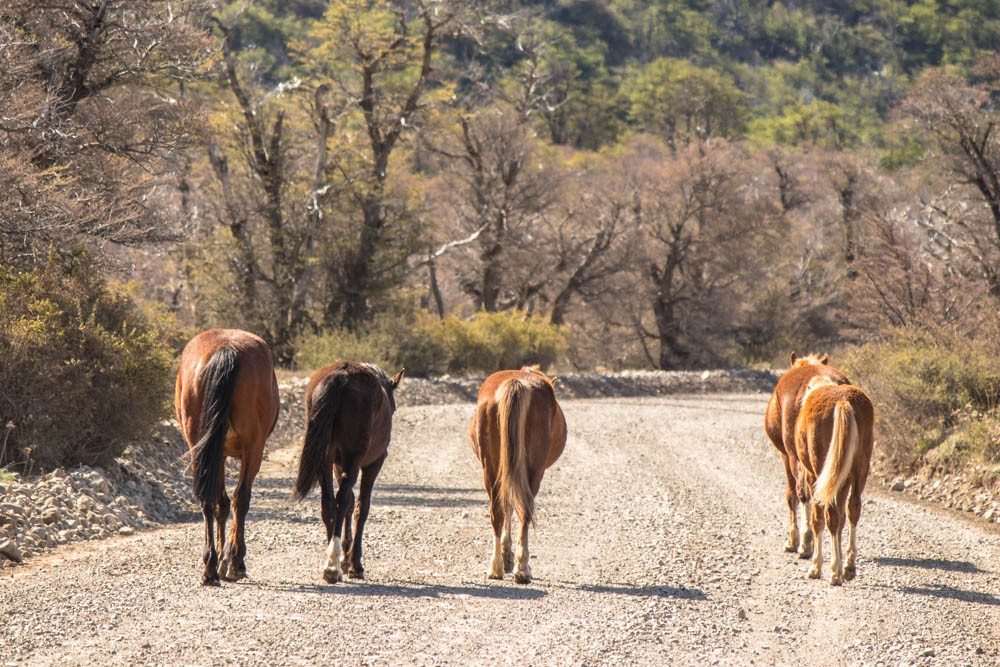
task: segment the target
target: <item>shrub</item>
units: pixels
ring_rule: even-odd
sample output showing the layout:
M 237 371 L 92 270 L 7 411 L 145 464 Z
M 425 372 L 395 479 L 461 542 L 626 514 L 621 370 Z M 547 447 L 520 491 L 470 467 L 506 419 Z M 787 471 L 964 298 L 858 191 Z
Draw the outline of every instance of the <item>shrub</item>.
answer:
M 948 465 L 962 458 L 976 457 L 984 461 L 996 461 L 998 452 L 992 435 L 1000 431 L 1000 361 L 989 343 L 966 337 L 946 327 L 911 327 L 892 330 L 883 340 L 850 350 L 843 360 L 843 367 L 848 376 L 871 395 L 876 408 L 876 424 L 880 445 L 885 454 L 900 464 L 912 465 L 926 460 Z
M 50 262 L 45 268 L 23 273 L 0 271 L 0 359 L 0 425 L 12 425 L 0 454 L 0 464 L 13 461 L 44 466 L 106 464 L 123 450 L 129 441 L 144 434 L 165 415 L 173 358 L 163 342 L 174 335 L 162 328 L 164 316 L 160 314 L 154 327 L 144 311 L 122 291 L 109 286 L 86 260 L 79 260 L 70 270 Z
M 530 316 L 518 311 L 497 313 L 480 312 L 468 321 L 452 315 L 441 321 L 423 310 L 409 317 L 384 320 L 362 334 L 340 330 L 299 340 L 295 364 L 301 368 L 318 368 L 337 359 L 367 361 L 375 363 L 387 370 L 406 367 L 409 375 L 424 376 L 445 373 L 463 374 L 476 373 L 486 374 L 504 368 L 514 368 L 529 364 L 550 365 L 565 348 L 565 339 L 560 329 L 541 318 Z

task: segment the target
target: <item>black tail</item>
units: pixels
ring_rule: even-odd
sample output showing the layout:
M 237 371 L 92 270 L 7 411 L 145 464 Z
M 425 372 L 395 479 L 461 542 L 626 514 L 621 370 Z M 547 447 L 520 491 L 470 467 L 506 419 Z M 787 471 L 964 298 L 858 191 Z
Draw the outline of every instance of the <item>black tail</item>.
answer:
M 316 484 L 323 466 L 327 465 L 327 447 L 331 443 L 334 424 L 338 413 L 342 395 L 350 379 L 345 375 L 335 375 L 317 391 L 313 401 L 310 413 L 307 417 L 307 424 L 296 483 L 293 493 L 293 498 L 300 500 L 304 499 Z
M 238 353 L 233 348 L 224 347 L 213 353 L 204 367 L 198 379 L 203 400 L 199 437 L 194 449 L 194 488 L 196 497 L 203 503 L 217 504 L 222 492 L 223 486 L 222 475 L 224 463 L 224 445 L 229 426 L 230 412 L 239 366 Z

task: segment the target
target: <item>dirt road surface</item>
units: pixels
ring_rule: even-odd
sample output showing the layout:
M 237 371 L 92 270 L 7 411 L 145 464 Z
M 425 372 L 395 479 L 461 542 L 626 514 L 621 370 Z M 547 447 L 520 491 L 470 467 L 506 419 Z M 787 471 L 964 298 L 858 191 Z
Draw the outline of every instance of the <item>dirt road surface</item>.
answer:
M 784 540 L 783 476 L 778 458 L 761 431 L 765 397 L 755 394 L 565 401 L 570 436 L 564 457 L 547 473 L 538 502 L 539 521 L 531 539 L 533 583 L 525 586 L 485 579 L 491 539 L 480 472 L 466 441 L 471 404 L 399 408 L 388 462 L 378 482 L 366 535 L 366 580 L 327 586 L 321 578 L 325 548 L 316 495 L 299 505 L 288 500 L 297 453 L 293 447 L 272 450 L 256 486 L 248 526 L 248 580 L 215 588 L 199 587 L 201 518 L 128 537 L 68 546 L 0 574 L 0 665 L 466 665 L 1000 665 L 1000 533 L 989 524 L 872 488 L 866 496 L 859 534 L 859 579 L 838 588 L 806 577 L 807 563 L 781 551 Z

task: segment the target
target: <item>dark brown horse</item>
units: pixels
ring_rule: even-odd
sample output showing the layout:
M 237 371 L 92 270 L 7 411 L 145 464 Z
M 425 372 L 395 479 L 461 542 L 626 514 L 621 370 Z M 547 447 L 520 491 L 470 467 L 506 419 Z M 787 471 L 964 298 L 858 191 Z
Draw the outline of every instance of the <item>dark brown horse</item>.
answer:
M 175 407 L 178 422 L 191 451 L 195 494 L 202 507 L 205 527 L 202 585 L 219 585 L 219 577 L 232 581 L 246 577 L 245 519 L 249 506 L 252 485 L 261 465 L 266 440 L 274 428 L 279 410 L 279 397 L 270 350 L 262 339 L 248 332 L 230 329 L 212 329 L 195 336 L 183 349 L 176 386 Z M 226 456 L 240 459 L 239 479 L 234 490 L 234 518 L 231 530 L 226 538 L 226 525 L 232 504 L 226 492 L 224 463 Z M 217 540 L 223 556 L 220 563 L 213 534 L 213 520 L 218 524 Z
M 793 351 L 790 355 L 790 369 L 781 376 L 769 401 L 765 417 L 765 431 L 781 456 L 786 476 L 786 499 L 789 510 L 788 532 L 785 551 L 796 552 L 800 546 L 800 536 L 797 519 L 798 498 L 797 491 L 797 459 L 794 440 L 794 427 L 810 380 L 816 376 L 829 377 L 836 385 L 850 382 L 838 369 L 828 365 L 828 355 L 799 357 Z M 801 541 L 801 558 L 808 558 L 812 555 L 813 534 L 807 517 L 806 529 Z
M 809 577 L 820 578 L 823 560 L 821 535 L 825 524 L 830 530 L 833 552 L 830 584 L 837 585 L 856 576 L 857 545 L 856 531 L 861 511 L 861 496 L 866 484 L 873 447 L 874 410 L 870 398 L 860 388 L 845 384 L 836 384 L 829 377 L 817 376 L 809 382 L 805 399 L 797 418 L 795 429 L 795 443 L 800 465 L 798 488 L 800 500 L 812 503 L 811 516 L 812 529 L 816 537 L 814 554 Z M 845 509 L 850 525 L 847 558 L 845 567 L 841 546 Z
M 323 577 L 329 583 L 341 582 L 344 569 L 351 578 L 363 578 L 362 555 L 362 536 L 370 508 L 372 488 L 386 457 L 391 434 L 392 416 L 396 408 L 394 394 L 403 376 L 403 369 L 390 379 L 382 370 L 371 364 L 348 362 L 334 362 L 317 371 L 311 378 L 306 390 L 306 430 L 294 493 L 295 499 L 304 499 L 319 480 L 321 491 L 321 515 L 326 528 L 327 554 Z M 353 488 L 360 475 L 361 482 L 353 538 L 350 523 L 355 501 Z M 334 473 L 339 486 L 334 492 Z
M 486 378 L 479 391 L 477 407 L 471 424 L 470 435 L 473 450 L 482 464 L 484 484 L 490 500 L 489 511 L 494 534 L 493 553 L 488 572 L 489 578 L 502 580 L 504 573 L 513 571 L 515 582 L 525 584 L 531 581 L 528 545 L 528 530 L 534 516 L 534 498 L 539 491 L 544 471 L 556 461 L 564 450 L 567 434 L 565 418 L 554 394 L 554 382 L 535 367 L 518 370 L 499 371 Z M 518 515 L 520 531 L 516 555 L 511 552 L 511 516 L 515 511 Z

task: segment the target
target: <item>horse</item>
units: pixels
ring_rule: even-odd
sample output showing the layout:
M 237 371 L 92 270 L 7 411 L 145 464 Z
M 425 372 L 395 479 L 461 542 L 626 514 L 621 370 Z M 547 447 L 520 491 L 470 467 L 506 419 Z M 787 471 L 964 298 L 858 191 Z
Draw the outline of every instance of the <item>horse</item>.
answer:
M 484 485 L 489 496 L 489 512 L 493 530 L 493 551 L 487 577 L 498 580 L 512 571 L 515 582 L 525 585 L 531 581 L 528 546 L 528 528 L 534 521 L 534 499 L 539 490 L 544 472 L 559 458 L 565 447 L 567 432 L 564 414 L 555 397 L 554 382 L 536 367 L 526 367 L 519 370 L 503 370 L 490 375 L 479 388 L 477 407 L 470 428 L 470 438 L 473 451 L 482 464 Z M 518 515 L 520 531 L 515 558 L 511 551 L 511 516 L 515 511 Z
M 306 389 L 306 429 L 293 496 L 300 501 L 305 498 L 318 481 L 321 489 L 321 514 L 326 530 L 327 553 L 323 577 L 330 584 L 342 582 L 344 569 L 350 578 L 363 579 L 362 552 L 362 536 L 369 512 L 374 484 L 386 458 L 391 434 L 392 417 L 396 407 L 394 393 L 404 374 L 403 368 L 391 378 L 373 364 L 339 361 L 325 366 L 312 375 Z M 354 486 L 360 475 L 361 481 L 353 537 L 350 522 L 355 505 Z M 334 493 L 334 472 L 339 486 Z
M 857 552 L 856 531 L 861 511 L 861 496 L 868 477 L 873 445 L 874 410 L 870 399 L 864 391 L 850 384 L 837 384 L 827 376 L 816 376 L 808 384 L 805 398 L 795 424 L 795 445 L 801 467 L 798 482 L 798 494 L 801 501 L 812 503 L 811 514 L 812 530 L 816 536 L 815 551 L 808 577 L 819 578 L 823 561 L 821 537 L 825 522 L 830 531 L 833 551 L 830 585 L 839 585 L 855 578 Z M 847 517 L 850 522 L 847 559 L 844 566 L 841 542 L 845 513 L 845 500 Z
M 794 427 L 810 379 L 817 376 L 830 378 L 836 384 L 846 384 L 850 381 L 838 370 L 828 364 L 829 355 L 799 357 L 793 350 L 790 355 L 790 369 L 781 376 L 770 398 L 765 415 L 765 432 L 781 456 L 786 476 L 786 500 L 789 511 L 788 530 L 785 551 L 793 553 L 801 549 L 800 558 L 807 559 L 812 556 L 813 534 L 807 516 L 805 522 L 806 528 L 800 544 L 800 536 L 797 519 L 798 500 L 797 489 L 797 459 L 794 440 Z
M 180 428 L 190 449 L 195 495 L 201 505 L 205 531 L 201 585 L 219 586 L 221 577 L 229 582 L 247 577 L 245 561 L 245 521 L 250 501 L 253 482 L 261 466 L 265 444 L 276 423 L 280 405 L 278 391 L 270 349 L 264 340 L 249 332 L 233 329 L 212 329 L 201 333 L 188 342 L 181 355 L 175 394 L 175 411 Z M 233 493 L 233 523 L 227 538 L 225 529 L 232 505 L 226 491 L 224 462 L 227 456 L 240 459 L 239 477 Z M 222 557 L 220 562 L 213 534 L 213 519 L 217 524 L 217 538 Z

